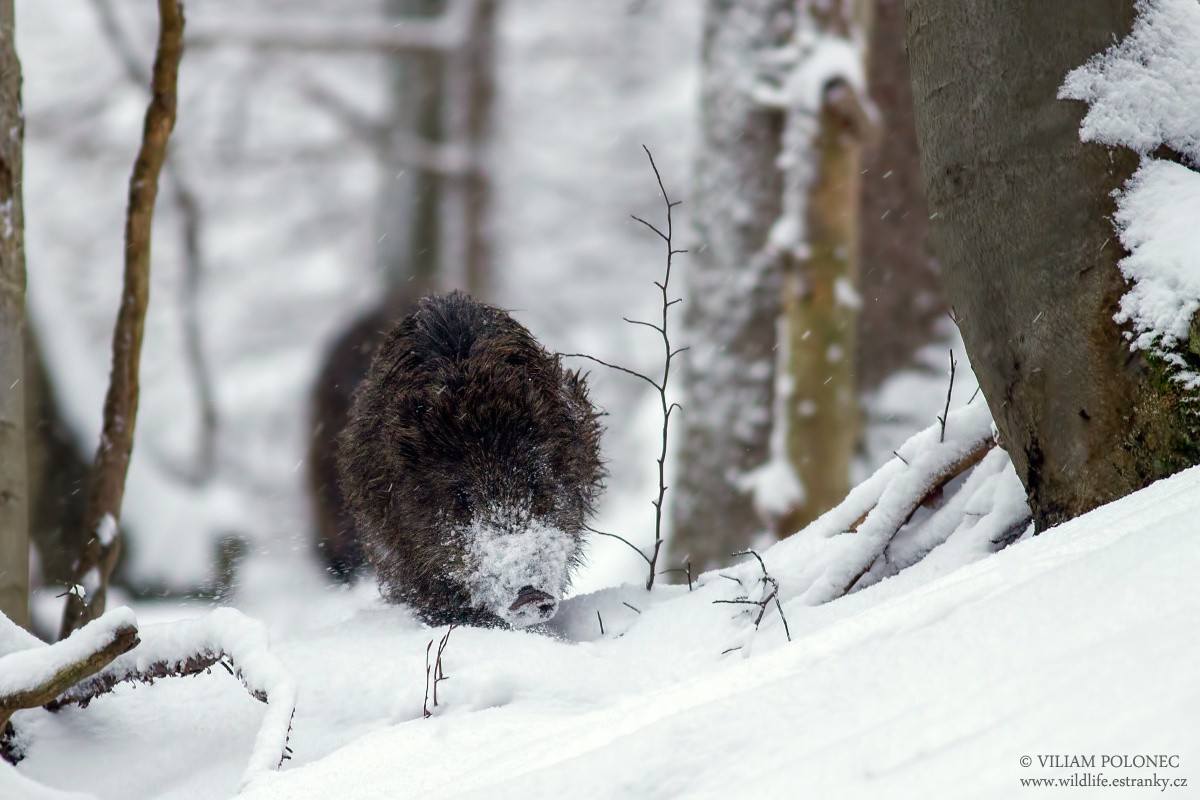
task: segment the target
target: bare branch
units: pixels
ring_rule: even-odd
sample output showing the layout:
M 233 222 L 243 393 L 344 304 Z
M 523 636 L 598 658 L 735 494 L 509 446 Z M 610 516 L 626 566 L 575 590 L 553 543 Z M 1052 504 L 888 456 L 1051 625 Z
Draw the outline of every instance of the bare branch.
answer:
M 153 214 L 159 179 L 176 115 L 178 72 L 182 49 L 184 19 L 179 0 L 158 0 L 160 30 L 152 77 L 152 97 L 146 113 L 143 138 L 130 181 L 125 237 L 125 274 L 122 300 L 114 332 L 112 374 L 105 402 L 103 431 L 92 470 L 87 508 L 83 521 L 85 546 L 75 567 L 75 584 L 83 583 L 94 569 L 97 578 L 90 598 L 74 592 L 67 596 L 62 628 L 64 636 L 104 612 L 107 584 L 119 556 L 121 540 L 115 523 L 119 520 L 136 419 L 138 396 L 138 371 L 149 289 L 150 245 Z M 111 530 L 115 533 L 105 537 L 101 532 Z
M 623 321 L 633 325 L 638 325 L 648 327 L 662 335 L 663 330 L 660 326 L 649 322 L 623 317 Z
M 606 367 L 634 376 L 648 383 L 657 390 L 660 390 L 659 384 L 649 377 L 637 371 L 607 362 L 603 360 L 587 354 L 571 353 L 559 354 L 563 357 L 578 357 L 587 359 Z
M 669 237 L 661 231 L 655 226 L 643 219 L 635 215 L 630 215 L 633 219 L 641 223 L 651 230 L 665 241 L 669 241 Z
M 204 270 L 201 247 L 202 235 L 202 220 L 199 200 L 173 150 L 168 150 L 163 168 L 169 177 L 173 200 L 181 219 L 182 247 L 184 254 L 184 279 L 181 284 L 179 300 L 185 360 L 194 380 L 200 412 L 196 465 L 184 469 L 163 458 L 159 459 L 169 473 L 192 486 L 203 485 L 211 479 L 216 465 L 216 442 L 218 415 L 211 375 L 203 348 L 199 322 L 199 305 L 200 286 Z M 140 61 L 136 48 L 121 26 L 110 0 L 92 0 L 105 38 L 120 62 L 127 79 L 141 88 L 150 86 L 152 78 Z
M 637 553 L 639 556 L 649 564 L 652 563 L 650 558 L 642 551 L 628 540 L 623 537 L 616 534 L 601 531 L 590 526 L 585 525 L 586 529 L 595 534 L 616 539 L 622 542 Z
M 762 558 L 757 552 L 749 548 L 748 550 L 740 551 L 731 554 L 731 557 L 737 557 L 749 555 L 754 557 L 758 562 L 762 571 L 764 576 L 768 574 Z
M 944 411 L 942 416 L 938 418 L 941 424 L 939 442 L 944 442 L 946 422 L 948 416 L 954 382 L 956 365 L 953 350 L 950 350 L 950 364 L 949 383 Z

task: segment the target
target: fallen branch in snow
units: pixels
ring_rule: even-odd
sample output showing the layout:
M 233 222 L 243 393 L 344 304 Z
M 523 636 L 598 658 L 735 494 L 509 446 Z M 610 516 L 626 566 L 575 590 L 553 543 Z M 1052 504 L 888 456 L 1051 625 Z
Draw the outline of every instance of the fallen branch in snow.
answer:
M 905 514 L 896 530 L 908 523 L 919 508 L 931 505 L 939 498 L 946 484 L 977 465 L 996 444 L 995 439 L 990 437 L 976 442 L 973 447 L 956 460 L 943 465 L 941 469 L 931 475 L 933 481 L 923 494 L 912 496 L 904 507 Z M 849 532 L 855 534 L 878 508 L 878 504 L 866 512 L 850 527 Z M 897 454 L 907 467 L 911 465 Z
M 74 590 L 67 594 L 61 633 L 64 637 L 105 611 L 107 585 L 122 548 L 118 525 L 131 453 L 138 405 L 140 356 L 149 292 L 151 230 L 159 179 L 176 116 L 178 72 L 182 53 L 184 18 L 179 0 L 158 0 L 160 25 L 156 56 L 152 71 L 152 97 L 146 112 L 142 141 L 130 180 L 125 232 L 124 289 L 113 336 L 112 372 L 104 405 L 103 427 L 90 478 L 88 500 L 82 523 L 84 547 L 74 568 Z
M 0 756 L 13 763 L 20 757 L 11 744 L 10 718 L 15 711 L 36 708 L 50 703 L 81 681 L 91 677 L 138 644 L 138 631 L 133 614 L 128 608 L 123 607 L 109 612 L 80 629 L 66 639 L 52 645 L 35 646 L 0 657 L 0 739 Z M 0 624 L 8 624 L 8 619 L 0 615 Z
M 876 505 L 851 528 L 851 533 L 856 533 L 871 520 L 873 515 L 888 519 L 874 538 L 882 543 L 878 550 L 845 585 L 842 589 L 829 599 L 835 599 L 848 593 L 871 568 L 890 540 L 908 523 L 919 508 L 933 505 L 942 495 L 943 489 L 948 483 L 979 464 L 996 443 L 990 432 L 988 437 L 975 442 L 969 450 L 954 460 L 940 465 L 940 469 L 931 471 L 928 476 L 932 482 L 922 494 L 913 494 L 881 512 L 880 505 Z
M 671 307 L 681 302 L 680 298 L 671 299 L 668 291 L 674 256 L 686 253 L 686 249 L 675 249 L 674 244 L 672 210 L 683 201 L 671 202 L 649 148 L 643 146 L 653 171 L 665 205 L 666 219 L 666 232 L 634 214 L 632 218 L 646 227 L 664 241 L 666 250 L 666 262 L 663 280 L 653 282 L 661 293 L 661 324 L 624 317 L 625 323 L 649 328 L 660 334 L 664 347 L 664 362 L 661 380 L 656 380 L 637 371 L 607 362 L 593 356 L 578 353 L 564 354 L 564 357 L 578 357 L 587 359 L 606 367 L 634 376 L 650 384 L 659 395 L 662 417 L 661 451 L 657 460 L 658 472 L 658 495 L 652 502 L 655 511 L 655 537 L 652 555 L 648 557 L 638 548 L 615 534 L 602 534 L 625 541 L 648 562 L 649 570 L 646 589 L 651 590 L 655 581 L 657 560 L 665 540 L 662 534 L 663 506 L 667 486 L 665 482 L 665 465 L 668 449 L 669 423 L 673 411 L 682 408 L 676 403 L 668 402 L 667 395 L 671 366 L 674 358 L 690 348 L 686 347 L 672 349 L 668 328 L 668 314 Z
M 444 635 L 440 640 L 437 649 L 435 662 L 432 667 L 429 660 L 433 644 L 432 638 L 427 645 L 425 669 L 425 697 L 423 707 L 423 717 L 428 718 L 432 716 L 429 706 L 430 688 L 432 684 L 433 707 L 439 706 L 438 693 L 438 684 L 442 681 L 450 679 L 443 672 L 443 655 L 451 633 L 456 628 L 458 624 L 451 624 Z
M 827 512 L 794 537 L 797 541 L 828 540 L 832 556 L 804 578 L 804 584 L 789 587 L 801 594 L 809 605 L 817 605 L 843 596 L 855 588 L 880 560 L 899 532 L 907 527 L 921 507 L 934 509 L 944 497 L 947 485 L 979 465 L 997 445 L 993 433 L 992 421 L 986 405 L 979 403 L 958 409 L 946 415 L 945 440 L 941 435 L 941 425 L 937 422 L 911 438 L 897 451 L 896 458 L 886 464 L 867 480 L 855 487 L 839 505 Z M 927 542 L 929 549 L 937 546 L 944 538 Z M 1014 522 L 1020 515 L 1014 509 L 1012 516 Z M 954 528 L 941 532 L 948 536 Z
M 243 785 L 260 772 L 274 770 L 291 755 L 288 745 L 296 701 L 297 687 L 276 657 L 269 651 L 266 630 L 261 624 L 232 609 L 221 608 L 202 618 L 152 627 L 142 631 L 143 644 L 134 651 L 121 656 L 95 675 L 77 684 L 46 704 L 48 710 L 56 711 L 68 705 L 86 706 L 93 700 L 125 682 L 153 683 L 160 678 L 193 675 L 209 671 L 213 665 L 220 665 L 239 679 L 250 695 L 267 706 L 243 779 Z
M 750 555 L 754 557 L 758 562 L 763 573 L 760 579 L 760 586 L 766 590 L 764 596 L 758 600 L 752 600 L 747 596 L 726 600 L 714 600 L 713 604 L 733 604 L 758 606 L 759 612 L 753 626 L 758 629 L 769 605 L 773 602 L 778 610 L 785 632 L 788 641 L 791 642 L 790 629 L 779 598 L 780 583 L 769 574 L 761 556 L 755 550 L 746 550 L 732 554 L 733 557 Z M 741 585 L 741 581 L 735 578 L 737 582 Z

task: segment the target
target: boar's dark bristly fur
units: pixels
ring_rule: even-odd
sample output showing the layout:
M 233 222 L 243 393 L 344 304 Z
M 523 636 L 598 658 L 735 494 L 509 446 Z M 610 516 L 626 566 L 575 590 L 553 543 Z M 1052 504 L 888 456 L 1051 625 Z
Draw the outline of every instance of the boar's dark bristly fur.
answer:
M 350 420 L 338 443 L 340 484 L 385 597 L 409 604 L 432 625 L 454 622 L 481 625 L 517 624 L 509 613 L 536 597 L 545 599 L 540 618 L 551 616 L 571 571 L 579 562 L 583 531 L 602 486 L 598 416 L 589 399 L 584 376 L 566 368 L 507 313 L 458 293 L 427 297 L 387 335 L 356 394 Z M 483 603 L 475 586 L 488 568 L 509 570 L 519 538 L 560 557 L 562 574 L 548 576 L 549 590 L 535 584 L 515 588 L 499 602 Z M 501 565 L 487 564 L 474 544 L 479 530 L 489 531 L 490 557 Z

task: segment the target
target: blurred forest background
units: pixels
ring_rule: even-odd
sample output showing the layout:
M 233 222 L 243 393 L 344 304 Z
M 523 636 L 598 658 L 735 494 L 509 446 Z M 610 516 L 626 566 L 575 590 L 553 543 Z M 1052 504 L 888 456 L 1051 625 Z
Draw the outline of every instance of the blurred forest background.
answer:
M 375 330 L 421 290 L 462 288 L 508 309 L 553 351 L 586 353 L 654 375 L 662 368 L 661 342 L 621 319 L 657 316 L 662 245 L 629 215 L 658 220 L 662 202 L 641 146 L 650 147 L 671 197 L 683 199 L 675 230 L 690 253 L 676 261 L 684 302 L 675 343 L 693 346 L 670 395 L 685 407 L 671 440 L 668 565 L 712 566 L 734 550 L 788 534 L 838 501 L 912 432 L 931 423 L 946 403 L 948 349 L 958 352 L 957 403 L 976 389 L 936 281 L 917 159 L 901 0 L 814 3 L 802 25 L 794 2 L 491 0 L 210 0 L 189 5 L 177 124 L 157 208 L 139 419 L 121 522 L 126 541 L 117 583 L 131 595 L 188 597 L 318 590 L 331 584 L 316 553 L 313 441 L 328 433 L 312 401 L 335 342 L 366 315 Z M 124 0 L 16 0 L 17 46 L 24 70 L 26 247 L 28 267 L 30 460 L 36 623 L 52 631 L 78 541 L 86 467 L 99 435 L 119 279 L 128 172 L 138 144 L 157 21 L 154 5 Z M 656 394 L 628 376 L 595 367 L 592 396 L 606 411 L 609 487 L 595 526 L 648 546 L 661 425 Z M 577 591 L 638 579 L 645 567 L 617 541 L 595 538 Z M 812 81 L 835 92 L 810 103 Z

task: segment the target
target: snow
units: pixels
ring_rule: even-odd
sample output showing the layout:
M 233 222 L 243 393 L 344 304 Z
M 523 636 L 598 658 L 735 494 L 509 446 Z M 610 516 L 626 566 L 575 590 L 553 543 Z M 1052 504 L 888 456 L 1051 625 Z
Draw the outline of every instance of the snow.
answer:
M 117 523 L 112 514 L 106 513 L 97 525 L 95 533 L 97 539 L 103 548 L 110 546 L 116 537 L 118 528 Z
M 736 598 L 744 590 L 715 572 L 698 577 L 695 589 L 621 587 L 568 599 L 547 631 L 458 629 L 447 646 L 438 714 L 422 720 L 425 646 L 445 632 L 420 625 L 401 607 L 385 607 L 366 597 L 330 616 L 331 597 L 312 599 L 313 620 L 274 645 L 274 651 L 302 688 L 292 736 L 293 758 L 280 773 L 258 773 L 238 796 L 247 800 L 393 797 L 703 797 L 778 796 L 926 798 L 946 795 L 1010 799 L 1022 792 L 1021 777 L 1069 778 L 1072 771 L 1036 767 L 1039 753 L 1180 753 L 1182 768 L 1158 770 L 1159 777 L 1185 777 L 1200 743 L 1200 689 L 1187 665 L 1200 658 L 1194 626 L 1200 595 L 1190 589 L 1200 568 L 1200 545 L 1190 533 L 1200 506 L 1200 469 L 1193 469 L 991 556 L 969 549 L 948 554 L 937 570 L 913 567 L 831 603 L 813 606 L 795 581 L 810 559 L 838 559 L 814 537 L 780 543 L 763 554 L 768 570 L 783 588 L 791 644 L 773 607 L 755 632 L 752 614 L 714 600 Z M 28 757 L 16 768 L 22 777 L 59 790 L 85 790 L 101 798 L 222 798 L 237 790 L 238 748 L 251 744 L 262 713 L 223 672 L 165 681 L 102 696 L 85 709 L 21 712 L 16 721 L 28 738 Z M 976 497 L 1009 468 L 995 449 L 973 475 Z M 751 585 L 762 573 L 753 558 L 724 574 Z M 1146 770 L 1105 769 L 1107 777 L 1148 777 Z M 1086 796 L 1127 796 L 1113 788 Z M 112 763 L 137 763 L 137 769 L 112 770 Z M 72 770 L 57 767 L 69 753 Z
M 1181 369 L 1180 378 L 1191 388 L 1200 387 L 1200 375 L 1187 370 L 1184 360 L 1172 351 L 1187 347 L 1192 320 L 1200 306 L 1200 249 L 1194 224 L 1200 217 L 1200 174 L 1184 166 L 1163 160 L 1147 159 L 1131 179 L 1120 197 L 1114 220 L 1122 242 L 1130 254 L 1120 262 L 1120 268 L 1132 286 L 1121 299 L 1116 322 L 1132 324 L 1131 343 L 1136 349 L 1153 350 Z
M 777 165 L 785 179 L 781 213 L 770 231 L 769 240 L 771 247 L 802 259 L 808 256 L 805 225 L 809 192 L 815 176 L 816 163 L 812 151 L 819 124 L 819 115 L 827 91 L 838 81 L 866 102 L 864 54 L 861 43 L 853 39 L 821 32 L 812 21 L 799 21 L 793 27 L 792 41 L 785 46 L 770 52 L 763 59 L 763 76 L 754 93 L 755 99 L 765 107 L 781 109 L 786 115 Z
M 531 586 L 557 600 L 562 597 L 567 587 L 572 562 L 577 558 L 579 544 L 575 537 L 536 520 L 525 522 L 527 515 L 500 514 L 485 514 L 460 534 L 470 569 L 464 581 L 475 607 L 485 608 L 516 627 L 524 627 L 544 620 L 535 611 L 539 605 L 521 607 L 514 611 L 511 607 L 523 587 Z
M 202 618 L 147 627 L 140 630 L 141 644 L 115 660 L 108 666 L 67 693 L 67 698 L 108 682 L 120 681 L 144 672 L 151 664 L 166 664 L 169 670 L 181 667 L 193 655 L 211 655 L 231 661 L 233 671 L 251 694 L 268 704 L 250 754 L 243 780 L 248 781 L 258 773 L 276 769 L 284 754 L 296 702 L 297 688 L 286 669 L 270 651 L 267 633 L 262 624 L 230 608 L 220 608 Z
M 199 643 L 226 649 L 252 686 L 299 686 L 289 760 L 281 772 L 253 770 L 239 798 L 424 796 L 573 797 L 783 796 L 929 798 L 954 785 L 973 798 L 1014 798 L 1026 777 L 1069 777 L 1068 771 L 1019 766 L 1020 757 L 1049 753 L 1181 753 L 1184 765 L 1200 747 L 1200 690 L 1186 666 L 1200 657 L 1194 626 L 1200 595 L 1190 589 L 1200 568 L 1200 544 L 1189 534 L 1200 507 L 1200 468 L 1189 470 L 1037 537 L 1026 537 L 996 554 L 993 540 L 1027 512 L 1019 484 L 1002 450 L 992 449 L 972 472 L 947 488 L 942 506 L 920 510 L 887 550 L 888 567 L 858 590 L 825 604 L 823 588 L 870 535 L 842 530 L 873 507 L 895 524 L 888 488 L 928 487 L 930 473 L 990 433 L 990 420 L 978 401 L 950 414 L 944 443 L 937 424 L 910 440 L 874 478 L 856 489 L 838 511 L 762 554 L 769 574 L 778 582 L 792 643 L 773 604 L 755 630 L 756 608 L 712 603 L 765 592 L 757 560 L 697 577 L 694 592 L 682 586 L 612 588 L 567 599 L 548 626 L 520 631 L 461 628 L 449 640 L 437 713 L 423 720 L 425 648 L 446 631 L 418 624 L 404 607 L 382 605 L 370 590 L 271 592 L 290 614 L 247 595 L 242 601 L 268 618 L 278 664 L 260 669 L 252 654 L 266 652 L 263 632 L 228 610 L 193 623 L 144 627 L 144 644 L 109 668 L 122 669 L 132 658 L 167 658 Z M 15 776 L 0 769 L 0 788 L 21 780 L 60 791 L 87 791 L 99 798 L 221 798 L 237 792 L 264 719 L 262 707 L 218 668 L 209 676 L 161 680 L 151 686 L 121 686 L 82 709 L 20 711 L 15 719 L 28 751 Z M 1108 777 L 1144 775 L 1133 768 L 1107 770 Z
M 1193 227 L 1200 211 L 1200 172 L 1170 161 L 1150 156 L 1164 145 L 1194 167 L 1200 167 L 1200 48 L 1200 4 L 1192 0 L 1139 0 L 1134 28 L 1125 39 L 1067 75 L 1059 96 L 1090 103 L 1079 132 L 1083 140 L 1134 149 L 1142 155 L 1140 168 L 1117 196 L 1116 230 L 1129 255 L 1120 261 L 1121 272 L 1131 284 L 1114 319 L 1131 327 L 1127 334 L 1133 349 L 1151 351 L 1173 366 L 1175 378 L 1189 388 L 1200 388 L 1200 375 L 1190 368 L 1180 351 L 1187 348 L 1190 324 L 1200 305 L 1200 264 Z
M 1147 155 L 1164 144 L 1190 159 L 1195 164 L 1200 164 L 1200 92 L 1200 4 L 1192 0 L 1137 0 L 1137 16 L 1132 32 L 1122 41 L 1067 75 L 1059 97 L 1087 101 L 1090 106 L 1081 126 L 1082 140 L 1125 146 Z

